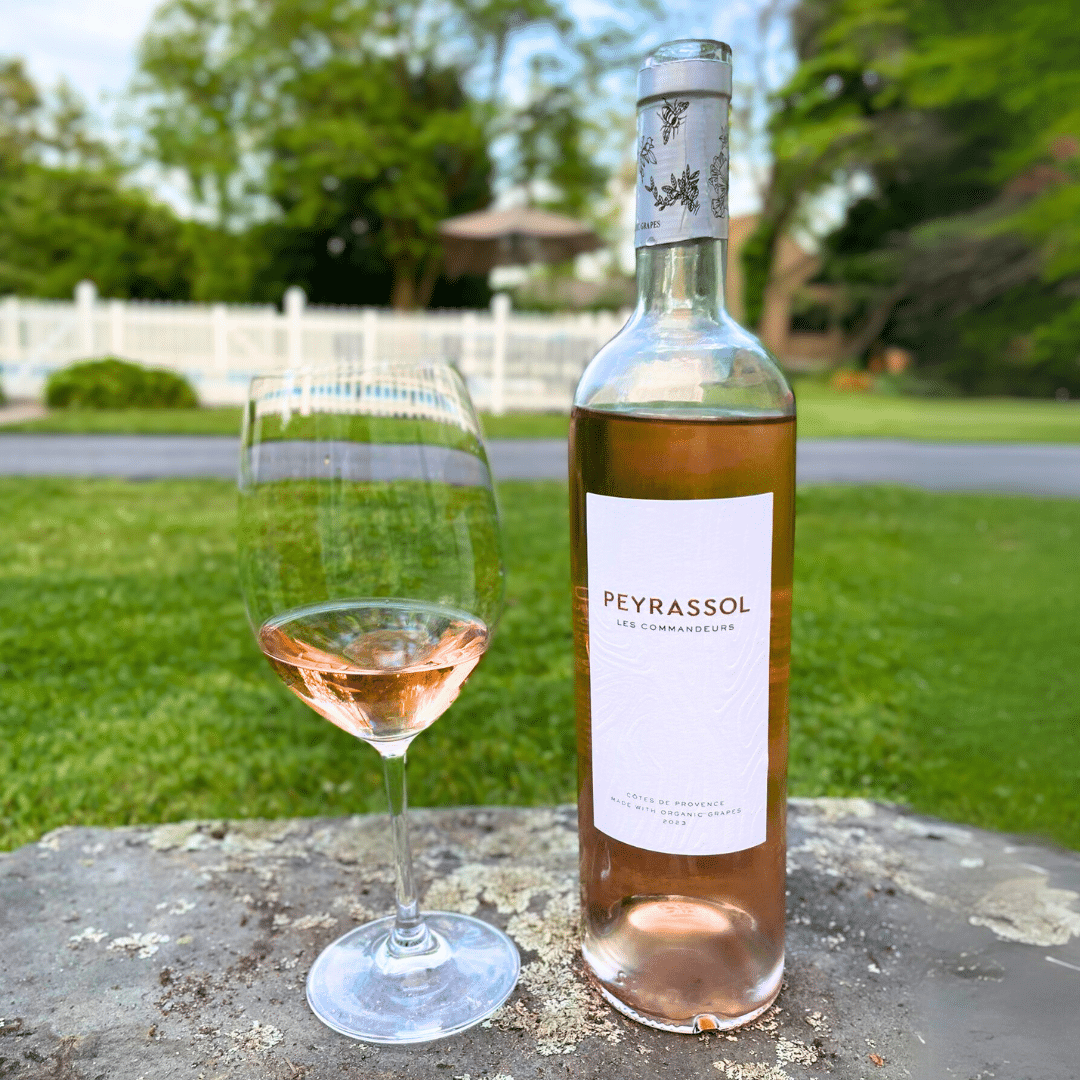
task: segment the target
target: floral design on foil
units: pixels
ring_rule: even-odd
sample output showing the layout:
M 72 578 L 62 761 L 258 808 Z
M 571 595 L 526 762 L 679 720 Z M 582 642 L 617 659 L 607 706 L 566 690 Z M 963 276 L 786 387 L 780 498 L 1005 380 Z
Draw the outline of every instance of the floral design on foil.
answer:
M 714 157 L 711 163 L 707 186 L 711 193 L 710 205 L 714 218 L 726 218 L 728 213 L 728 164 L 729 160 L 728 139 L 728 133 L 725 129 L 720 138 L 720 153 Z
M 662 108 L 657 114 L 662 123 L 662 133 L 664 146 L 668 144 L 669 140 L 682 125 L 685 120 L 690 100 L 680 101 L 676 99 L 673 103 L 665 99 Z
M 646 163 L 656 165 L 657 161 L 654 149 L 656 144 L 651 136 L 643 138 L 638 155 L 639 177 L 643 182 Z
M 700 171 L 691 172 L 688 163 L 680 177 L 671 174 L 671 182 L 657 190 L 654 179 L 650 179 L 649 183 L 644 185 L 644 190 L 652 192 L 656 209 L 665 210 L 678 202 L 691 213 L 697 213 L 699 206 L 699 181 Z

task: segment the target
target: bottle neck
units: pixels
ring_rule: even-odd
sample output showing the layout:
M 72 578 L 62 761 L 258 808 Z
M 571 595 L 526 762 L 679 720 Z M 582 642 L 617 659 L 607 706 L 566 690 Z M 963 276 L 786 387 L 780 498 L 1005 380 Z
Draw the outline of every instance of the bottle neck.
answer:
M 720 321 L 724 310 L 727 240 L 698 238 L 671 244 L 638 247 L 636 253 L 637 309 L 634 315 L 691 320 Z

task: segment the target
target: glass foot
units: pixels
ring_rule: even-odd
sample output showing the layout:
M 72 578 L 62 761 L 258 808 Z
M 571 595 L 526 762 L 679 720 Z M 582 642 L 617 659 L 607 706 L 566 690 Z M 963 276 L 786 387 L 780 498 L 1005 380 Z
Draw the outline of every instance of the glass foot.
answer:
M 423 916 L 431 935 L 433 947 L 424 953 L 393 957 L 386 947 L 395 918 L 388 917 L 357 927 L 327 947 L 313 964 L 307 980 L 307 1000 L 315 1015 L 332 1030 L 356 1039 L 377 1044 L 405 1044 L 425 1042 L 459 1033 L 488 1017 L 507 1000 L 517 981 L 521 961 L 516 946 L 503 932 L 477 919 L 461 914 L 430 912 Z

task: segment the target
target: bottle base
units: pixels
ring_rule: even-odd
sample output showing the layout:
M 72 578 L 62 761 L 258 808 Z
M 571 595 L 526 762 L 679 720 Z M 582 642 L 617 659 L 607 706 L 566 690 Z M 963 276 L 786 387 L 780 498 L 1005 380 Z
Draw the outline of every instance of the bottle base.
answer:
M 690 1023 L 669 1022 L 637 1011 L 616 997 L 605 987 L 594 978 L 590 980 L 607 1002 L 627 1017 L 643 1025 L 669 1032 L 680 1034 L 699 1034 L 711 1031 L 727 1031 L 752 1022 L 768 1010 L 776 999 L 781 988 L 783 971 L 782 962 L 776 987 L 771 996 L 763 1003 L 743 1015 L 736 1017 L 719 1017 L 712 1013 L 703 1013 L 696 1015 Z
M 769 935 L 749 912 L 723 900 L 667 894 L 624 898 L 601 927 L 587 925 L 581 947 L 587 970 L 607 1000 L 629 1017 L 662 1030 L 685 1033 L 730 1029 L 750 1022 L 768 1008 L 780 990 L 784 967 L 782 932 Z

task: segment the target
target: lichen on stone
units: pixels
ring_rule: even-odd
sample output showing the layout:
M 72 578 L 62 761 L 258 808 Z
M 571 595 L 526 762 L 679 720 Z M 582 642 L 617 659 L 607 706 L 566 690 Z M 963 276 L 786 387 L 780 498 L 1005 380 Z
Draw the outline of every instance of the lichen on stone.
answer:
M 447 910 L 470 914 L 475 912 L 482 901 L 491 905 L 502 914 L 524 913 L 535 896 L 562 893 L 573 887 L 573 878 L 568 874 L 561 874 L 527 865 L 493 865 L 471 862 L 434 881 L 427 891 L 424 907 L 429 910 Z
M 749 1062 L 737 1062 L 727 1059 L 722 1059 L 712 1063 L 714 1068 L 730 1080 L 792 1080 L 789 1074 L 777 1065 Z
M 187 822 L 171 823 L 159 826 L 152 830 L 147 839 L 147 843 L 150 848 L 157 851 L 167 851 L 182 847 L 198 830 L 198 822 Z
M 770 1006 L 757 1018 L 745 1026 L 745 1030 L 751 1031 L 755 1030 L 770 1034 L 775 1033 L 779 1026 L 779 1017 L 783 1010 L 774 1003 Z
M 373 815 L 369 817 L 354 817 L 342 824 L 317 830 L 306 840 L 305 849 L 346 865 L 362 864 L 367 880 L 393 880 L 393 860 L 390 834 L 385 819 Z
M 823 824 L 835 824 L 846 818 L 855 818 L 868 820 L 874 817 L 877 809 L 872 801 L 864 798 L 828 797 L 807 798 L 803 797 L 790 797 L 788 801 L 792 808 L 802 811 L 811 811 Z
M 932 824 L 914 818 L 899 817 L 893 821 L 892 826 L 894 831 L 921 838 L 946 841 L 959 845 L 968 845 L 972 843 L 972 833 L 968 830 L 957 827 L 936 822 Z
M 523 1030 L 535 1037 L 537 1053 L 545 1056 L 572 1052 L 587 1037 L 599 1037 L 614 1045 L 622 1039 L 620 1023 L 615 1014 L 587 983 L 581 971 L 578 949 L 579 910 L 576 894 L 567 891 L 552 897 L 541 912 L 523 912 L 510 919 L 507 930 L 522 949 L 535 954 L 523 964 L 519 985 L 522 993 L 492 1019 L 494 1026 L 511 1030 Z
M 68 943 L 69 948 L 77 948 L 82 944 L 88 942 L 96 944 L 99 943 L 108 936 L 108 931 L 100 930 L 92 926 L 88 926 L 78 934 L 69 936 Z
M 316 928 L 328 929 L 337 925 L 338 921 L 336 917 L 326 913 L 319 913 L 300 917 L 295 920 L 292 925 L 294 930 L 306 930 Z
M 886 847 L 862 826 L 841 827 L 838 823 L 844 817 L 840 804 L 849 805 L 854 816 L 864 818 L 868 816 L 864 803 L 872 816 L 874 806 L 864 800 L 835 800 L 821 800 L 824 805 L 819 813 L 816 804 L 806 808 L 813 812 L 798 815 L 798 824 L 810 834 L 800 845 L 791 849 L 791 855 L 810 854 L 819 868 L 827 875 L 889 880 L 900 890 L 925 903 L 952 909 L 956 904 L 926 887 L 922 880 L 925 869 L 921 862 L 906 852 Z
M 1069 906 L 1078 899 L 1078 894 L 1070 890 L 1050 888 L 1045 877 L 1017 878 L 998 883 L 978 901 L 968 922 L 991 929 L 999 938 L 1044 947 L 1065 945 L 1073 935 L 1080 936 L 1080 914 Z
M 235 1043 L 234 1051 L 265 1053 L 285 1040 L 283 1034 L 277 1027 L 254 1020 L 251 1028 L 246 1031 L 235 1031 L 228 1033 Z
M 778 1036 L 773 1045 L 775 1059 L 773 1063 L 753 1062 L 739 1062 L 725 1058 L 712 1063 L 714 1068 L 730 1080 L 795 1080 L 783 1067 L 788 1065 L 811 1066 L 819 1061 L 820 1055 L 817 1049 L 791 1036 Z M 771 1020 L 764 1029 L 771 1034 L 777 1029 L 776 1015 L 780 1010 L 770 1010 Z
M 474 857 L 485 859 L 498 859 L 502 858 L 533 862 L 540 858 L 546 861 L 562 856 L 574 859 L 577 854 L 577 837 L 575 829 L 565 827 L 568 820 L 573 823 L 573 811 L 568 808 L 563 810 L 558 809 L 533 811 L 525 823 L 507 823 L 479 837 L 473 846 Z
M 575 876 L 571 870 L 555 871 L 529 866 L 466 864 L 432 884 L 425 898 L 424 908 L 475 912 L 483 901 L 502 913 L 511 915 L 506 930 L 525 954 L 517 994 L 488 1023 L 494 1028 L 527 1032 L 534 1038 L 537 1052 L 543 1056 L 571 1053 L 583 1039 L 594 1036 L 616 1043 L 622 1036 L 616 1015 L 587 984 L 581 972 L 578 948 L 579 917 Z M 545 900 L 542 910 L 532 910 L 536 900 Z
M 802 1064 L 807 1066 L 815 1064 L 819 1058 L 819 1054 L 816 1049 L 792 1037 L 781 1037 L 776 1042 L 776 1056 L 778 1062 Z
M 340 896 L 333 899 L 332 907 L 339 909 L 345 909 L 350 919 L 358 924 L 362 924 L 371 921 L 376 918 L 376 913 L 367 905 L 346 896 Z M 382 914 L 389 914 L 388 910 Z
M 185 914 L 195 908 L 196 904 L 184 898 L 180 898 L 173 901 L 168 900 L 160 902 L 156 906 L 157 910 L 169 909 L 165 913 L 173 916 Z
M 164 935 L 153 932 L 147 932 L 117 937 L 110 941 L 106 948 L 111 951 L 120 951 L 142 958 L 148 958 L 158 953 L 159 945 L 170 942 L 170 935 Z

